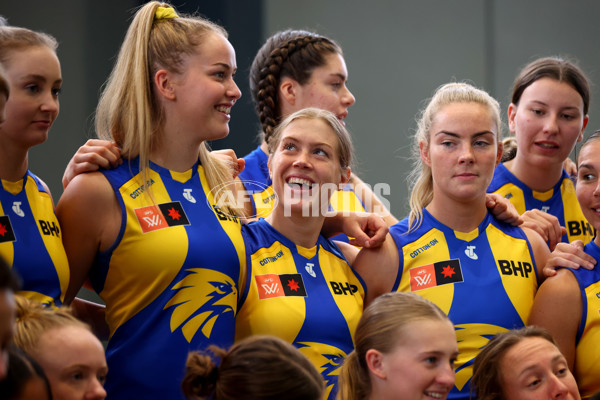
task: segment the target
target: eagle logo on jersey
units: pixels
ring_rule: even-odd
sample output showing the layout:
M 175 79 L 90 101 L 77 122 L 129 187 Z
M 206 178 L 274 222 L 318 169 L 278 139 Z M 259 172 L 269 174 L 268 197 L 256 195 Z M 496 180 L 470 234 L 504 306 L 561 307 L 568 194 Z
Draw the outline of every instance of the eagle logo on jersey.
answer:
M 310 360 L 312 364 L 316 366 L 318 370 L 321 374 L 325 382 L 326 388 L 329 388 L 338 382 L 339 368 L 342 366 L 346 353 L 339 349 L 333 346 L 314 342 L 297 342 L 293 344 Z
M 175 305 L 171 318 L 170 325 L 171 333 L 181 326 L 182 332 L 188 343 L 192 340 L 199 329 L 206 338 L 210 338 L 214 326 L 219 317 L 230 312 L 235 315 L 236 311 L 238 293 L 235 283 L 227 275 L 214 270 L 198 268 L 187 269 L 188 274 L 170 289 L 178 291 L 165 306 L 164 310 Z
M 493 337 L 498 334 L 509 331 L 507 329 L 498 325 L 480 324 L 457 324 L 455 329 L 460 353 L 456 363 L 456 372 L 455 385 L 460 391 L 471 378 L 473 374 L 473 362 L 475 357 L 479 352 L 489 341 Z

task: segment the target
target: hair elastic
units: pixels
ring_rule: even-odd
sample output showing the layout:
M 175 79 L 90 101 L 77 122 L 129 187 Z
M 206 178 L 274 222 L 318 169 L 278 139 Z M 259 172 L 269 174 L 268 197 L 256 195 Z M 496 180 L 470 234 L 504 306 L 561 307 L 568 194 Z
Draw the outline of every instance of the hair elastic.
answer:
M 155 20 L 159 20 L 176 18 L 180 17 L 178 15 L 172 7 L 163 7 L 159 6 L 156 10 L 155 15 Z

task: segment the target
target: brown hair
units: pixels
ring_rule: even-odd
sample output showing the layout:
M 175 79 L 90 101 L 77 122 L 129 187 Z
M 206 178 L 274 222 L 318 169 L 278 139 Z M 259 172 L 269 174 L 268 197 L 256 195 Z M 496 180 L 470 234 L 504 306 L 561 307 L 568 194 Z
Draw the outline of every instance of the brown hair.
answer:
M 4 95 L 7 99 L 9 96 L 9 92 L 10 92 L 8 83 L 6 77 L 6 73 L 1 63 L 0 66 L 0 94 Z
M 189 354 L 186 365 L 186 374 L 182 383 L 183 392 L 189 399 L 193 396 L 218 400 L 278 400 L 284 398 L 290 400 L 319 400 L 323 396 L 324 388 L 323 379 L 309 360 L 290 344 L 276 337 L 260 336 L 252 336 L 233 345 L 228 352 L 212 345 L 209 349 L 221 360 L 218 367 L 208 354 L 195 352 Z
M 564 82 L 570 85 L 579 93 L 582 98 L 584 106 L 583 109 L 584 115 L 588 114 L 590 99 L 590 84 L 588 79 L 581 69 L 571 61 L 558 57 L 543 57 L 535 60 L 524 67 L 515 79 L 513 87 L 511 102 L 517 106 L 525 89 L 539 79 L 546 77 L 554 79 L 560 82 Z
M 415 321 L 432 319 L 451 322 L 447 316 L 437 305 L 426 299 L 413 293 L 394 292 L 382 295 L 375 299 L 365 310 L 357 326 L 355 336 L 355 349 L 346 357 L 340 373 L 338 385 L 338 400 L 363 400 L 369 398 L 371 391 L 371 384 L 369 376 L 369 371 L 366 361 L 367 350 L 374 349 L 384 354 L 390 353 L 402 338 L 403 329 L 409 324 Z
M 325 57 L 330 54 L 342 54 L 341 47 L 331 39 L 312 32 L 301 30 L 286 30 L 278 32 L 271 36 L 259 50 L 253 61 L 250 71 L 250 80 L 249 84 L 251 93 L 262 127 L 265 141 L 269 142 L 273 130 L 281 120 L 281 112 L 278 95 L 279 86 L 283 77 L 288 77 L 303 85 L 310 80 L 313 70 L 326 64 Z
M 529 326 L 517 330 L 513 330 L 499 334 L 492 338 L 476 357 L 473 366 L 473 376 L 471 380 L 471 389 L 473 394 L 476 394 L 476 398 L 480 400 L 498 400 L 503 399 L 501 362 L 508 350 L 525 339 L 538 337 L 546 340 L 557 346 L 549 332 L 542 328 L 533 326 Z

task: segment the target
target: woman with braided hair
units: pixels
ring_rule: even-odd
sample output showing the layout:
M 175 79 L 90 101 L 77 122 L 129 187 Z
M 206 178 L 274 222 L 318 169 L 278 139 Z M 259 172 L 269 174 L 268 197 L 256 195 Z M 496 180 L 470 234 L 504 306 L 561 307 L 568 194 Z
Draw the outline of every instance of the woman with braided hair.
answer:
M 273 34 L 259 50 L 252 64 L 249 77 L 251 93 L 262 127 L 260 146 L 245 157 L 245 168 L 239 175 L 247 192 L 251 193 L 251 210 L 248 206 L 246 212 L 254 216 L 266 216 L 270 214 L 275 201 L 267 166 L 267 146 L 274 129 L 284 117 L 303 108 L 312 107 L 324 109 L 333 113 L 342 122 L 348 114 L 348 109 L 356 100 L 346 85 L 348 74 L 341 47 L 334 41 L 317 33 L 301 30 L 285 30 Z M 344 189 L 334 194 L 331 199 L 331 208 L 341 211 L 366 211 L 380 213 L 390 226 L 397 221 L 368 187 L 353 174 L 351 179 Z

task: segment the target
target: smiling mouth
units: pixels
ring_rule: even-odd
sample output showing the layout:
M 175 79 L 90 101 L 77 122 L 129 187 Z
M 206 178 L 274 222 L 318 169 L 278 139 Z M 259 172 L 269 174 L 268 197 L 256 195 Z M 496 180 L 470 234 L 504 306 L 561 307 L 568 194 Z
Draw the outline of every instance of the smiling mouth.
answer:
M 288 185 L 295 187 L 296 187 L 301 190 L 308 190 L 312 189 L 313 182 L 309 181 L 309 180 L 297 177 L 292 177 L 287 180 Z
M 536 145 L 545 149 L 557 149 L 558 147 L 557 145 L 549 143 L 536 143 Z
M 221 106 L 217 106 L 216 109 L 218 111 L 226 114 L 229 115 L 231 111 L 231 106 L 227 106 L 219 105 Z
M 433 398 L 440 399 L 445 398 L 446 394 L 445 393 L 433 392 L 425 392 L 425 395 Z

